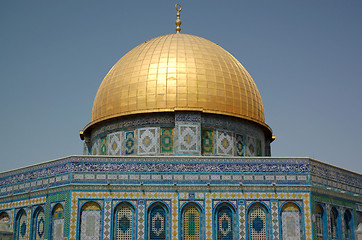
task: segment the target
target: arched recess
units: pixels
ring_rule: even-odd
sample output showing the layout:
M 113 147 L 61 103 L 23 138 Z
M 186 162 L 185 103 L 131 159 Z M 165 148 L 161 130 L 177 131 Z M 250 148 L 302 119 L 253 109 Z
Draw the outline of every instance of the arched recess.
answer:
M 80 221 L 79 225 L 80 227 L 79 235 L 81 240 L 94 240 L 101 239 L 101 208 L 99 204 L 93 201 L 89 201 L 84 204 L 81 208 Z
M 34 210 L 32 229 L 32 239 L 35 240 L 43 240 L 45 236 L 44 237 L 45 229 L 45 216 L 44 209 L 40 206 L 38 207 L 37 207 L 35 211 Z
M 249 207 L 248 214 L 248 232 L 249 240 L 256 240 L 265 239 L 265 240 L 269 239 L 268 228 L 268 211 L 266 207 L 263 204 L 259 203 L 254 203 L 253 205 Z
M 315 211 L 315 220 L 316 232 L 317 240 L 323 240 L 324 238 L 325 233 L 324 232 L 324 221 L 323 221 L 325 213 L 324 212 L 323 206 L 319 204 L 316 204 Z
M 214 218 L 215 240 L 233 240 L 235 235 L 235 227 L 234 229 L 235 221 L 235 211 L 233 207 L 230 204 L 226 203 L 221 203 L 216 207 L 214 217 Z
M 334 207 L 332 207 L 330 211 L 329 222 L 329 228 L 328 226 L 329 234 L 329 239 L 339 239 L 338 234 L 339 236 L 338 227 L 338 217 L 339 219 L 338 210 Z
M 134 208 L 131 204 L 124 202 L 119 204 L 118 204 L 116 208 L 115 207 L 114 235 L 114 239 L 117 240 L 131 240 L 135 239 L 135 212 Z
M 27 215 L 23 208 L 22 210 L 21 208 L 17 214 L 15 228 L 15 239 L 18 240 L 26 240 L 27 234 L 26 235 L 28 225 L 27 222 Z
M 181 215 L 182 221 L 181 219 L 182 226 L 181 235 L 181 239 L 186 240 L 197 240 L 201 239 L 201 231 L 202 227 L 201 225 L 202 221 L 201 217 L 202 215 L 202 211 L 200 207 L 197 204 L 193 203 L 187 203 L 182 209 Z
M 54 240 L 63 240 L 64 238 L 64 208 L 62 204 L 61 203 L 57 203 L 53 208 L 52 210 L 51 221 L 51 239 Z
M 165 240 L 169 239 L 168 220 L 168 209 L 165 204 L 161 203 L 162 202 L 158 202 L 153 204 L 149 207 L 148 214 L 148 221 L 147 225 L 148 225 L 147 229 L 148 239 L 151 240 Z
M 298 205 L 292 202 L 287 202 L 282 206 L 281 211 L 281 227 L 282 231 L 281 235 L 283 240 L 300 240 L 303 235 L 302 233 L 303 229 L 302 228 L 301 215 L 301 211 Z
M 348 239 L 353 239 L 353 227 L 352 216 L 351 211 L 347 209 L 348 210 L 345 210 L 343 218 L 344 223 L 343 226 L 343 232 L 344 236 L 343 239 L 350 240 Z
M 1 212 L 0 215 L 0 222 L 7 223 L 11 222 L 10 221 L 10 220 L 9 216 L 7 212 Z

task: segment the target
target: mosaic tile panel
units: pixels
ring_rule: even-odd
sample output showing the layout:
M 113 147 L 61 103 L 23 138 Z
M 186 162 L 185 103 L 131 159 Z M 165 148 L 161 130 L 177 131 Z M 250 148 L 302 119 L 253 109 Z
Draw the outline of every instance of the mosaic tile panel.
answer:
M 244 156 L 246 155 L 245 150 L 245 137 L 243 135 L 237 134 L 236 133 L 235 140 L 236 138 L 235 149 L 235 155 L 238 156 Z
M 283 239 L 294 240 L 300 240 L 301 238 L 300 234 L 301 230 L 300 225 L 300 212 L 298 211 L 283 211 L 281 215 L 282 221 L 282 231 Z
M 206 240 L 212 240 L 212 202 L 211 198 L 214 197 L 214 198 L 218 196 L 214 195 L 213 197 L 210 193 L 206 193 L 205 200 L 205 214 L 206 220 L 205 218 L 206 226 L 205 230 L 206 236 Z
M 100 139 L 98 139 L 94 141 L 92 147 L 91 152 L 92 150 L 92 155 L 99 155 L 100 153 Z
M 205 193 L 198 193 L 194 195 L 197 198 L 205 196 L 205 234 L 207 240 L 212 240 L 212 199 L 227 199 L 231 201 L 243 198 L 250 202 L 254 202 L 259 198 L 268 200 L 269 199 L 275 199 L 288 200 L 286 199 L 300 200 L 304 209 L 304 220 L 306 232 L 306 240 L 312 240 L 311 226 L 309 193 L 283 193 L 265 192 L 261 193 L 253 192 L 247 192 L 243 193 L 239 192 L 226 192 L 222 193 L 214 192 L 213 193 L 207 192 Z M 120 199 L 124 198 L 131 199 L 137 199 L 141 198 L 153 200 L 155 199 L 172 199 L 171 209 L 172 225 L 172 240 L 177 240 L 179 236 L 178 229 L 178 211 L 179 197 L 177 193 L 153 192 L 146 193 L 122 192 L 113 193 L 105 192 L 77 192 L 72 194 L 71 219 L 70 229 L 76 229 L 77 210 L 78 198 L 85 198 L 89 199 L 94 198 L 116 198 Z M 139 200 L 138 211 L 138 239 L 144 240 L 144 216 L 142 213 L 144 210 L 142 200 Z M 238 213 L 239 215 L 239 226 L 240 239 L 246 240 L 245 233 L 240 229 L 245 229 L 245 224 L 240 220 L 245 218 L 245 209 L 242 201 L 239 201 Z M 71 230 L 69 240 L 75 240 L 76 232 Z M 180 200 L 182 195 L 187 196 L 189 195 L 186 193 L 180 193 Z
M 144 200 L 140 200 L 138 204 L 138 232 L 137 234 L 138 238 L 136 239 L 140 240 L 144 240 L 145 230 L 145 209 Z
M 100 238 L 101 213 L 100 210 L 96 210 L 84 209 L 81 213 L 80 239 L 85 240 L 99 240 Z
M 111 222 L 112 207 L 112 202 L 108 200 L 104 201 L 104 214 L 103 231 L 103 240 L 110 240 Z
M 256 142 L 256 155 L 258 156 L 262 156 L 262 149 L 261 140 L 257 139 Z
M 160 146 L 160 152 L 163 153 L 173 153 L 174 149 L 173 130 L 173 128 L 161 128 Z
M 250 136 L 248 136 L 247 139 L 246 144 L 247 142 L 246 152 L 247 156 L 256 156 L 256 139 L 254 137 Z
M 244 201 L 240 201 L 239 204 L 238 210 L 239 220 L 239 240 L 246 240 L 246 233 L 245 228 L 246 230 L 246 226 L 245 215 L 246 217 Z
M 272 230 L 273 240 L 279 240 L 279 215 L 278 202 L 276 201 L 271 201 L 271 208 L 272 226 Z
M 106 137 L 102 137 L 100 143 L 100 155 L 107 155 L 107 137 L 105 136 Z
M 117 132 L 115 133 L 109 134 L 107 137 L 108 141 L 107 143 L 107 147 L 108 155 L 118 156 L 121 155 L 122 141 L 121 132 Z
M 202 139 L 202 153 L 205 154 L 213 154 L 213 130 L 211 129 L 202 129 L 201 137 Z
M 128 131 L 130 132 L 125 132 L 125 136 L 124 151 L 124 155 L 131 155 L 136 154 L 136 142 L 135 135 L 134 131 Z
M 233 136 L 231 132 L 219 131 L 217 131 L 217 152 L 215 152 L 219 155 L 227 155 L 231 156 L 234 155 L 234 151 L 233 153 L 234 147 L 234 143 Z
M 199 127 L 196 125 L 179 125 L 178 128 L 178 152 L 183 153 L 199 153 L 199 147 L 198 143 L 199 139 L 198 140 Z
M 159 128 L 142 128 L 137 130 L 138 134 L 138 154 L 142 155 L 143 154 L 154 154 L 158 153 L 159 135 Z
M 171 235 L 172 240 L 178 240 L 179 233 L 178 228 L 178 214 L 179 210 L 178 203 L 178 195 L 177 193 L 173 193 L 172 196 L 172 207 L 171 205 L 172 213 L 172 237 Z

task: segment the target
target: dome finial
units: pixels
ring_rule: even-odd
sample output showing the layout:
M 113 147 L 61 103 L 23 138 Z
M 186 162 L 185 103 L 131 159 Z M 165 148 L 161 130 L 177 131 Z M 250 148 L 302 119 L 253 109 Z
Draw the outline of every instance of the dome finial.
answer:
M 176 33 L 180 33 L 181 29 L 180 27 L 181 23 L 180 17 L 180 13 L 182 9 L 181 5 L 180 4 L 176 4 L 175 7 L 177 11 L 177 18 L 175 22 L 176 24 Z

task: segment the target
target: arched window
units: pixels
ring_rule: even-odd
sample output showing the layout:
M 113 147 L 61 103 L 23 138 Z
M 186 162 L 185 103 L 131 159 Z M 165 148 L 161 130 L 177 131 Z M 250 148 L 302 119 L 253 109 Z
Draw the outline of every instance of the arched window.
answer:
M 252 240 L 268 239 L 267 228 L 267 211 L 265 207 L 263 205 L 259 204 L 254 204 L 254 205 L 250 207 L 249 214 L 248 213 L 249 219 L 248 223 L 249 235 L 249 239 Z
M 352 239 L 352 216 L 350 211 L 348 210 L 346 210 L 344 214 L 343 221 L 344 219 L 344 239 Z
M 45 216 L 44 211 L 42 207 L 38 207 L 35 212 L 33 220 L 33 231 L 32 229 L 33 234 L 32 235 L 34 240 L 40 240 L 44 239 L 45 221 Z
M 216 240 L 233 240 L 234 238 L 234 216 L 233 211 L 230 206 L 226 204 L 222 204 L 216 209 L 215 216 L 215 221 L 216 227 L 215 225 Z
M 168 235 L 167 232 L 168 222 L 167 213 L 167 209 L 163 204 L 157 203 L 152 206 L 149 211 L 148 218 L 148 232 L 149 240 L 166 240 Z
M 121 203 L 116 209 L 115 214 L 115 225 L 114 229 L 115 229 L 114 235 L 114 239 L 119 240 L 133 240 L 134 238 L 134 223 L 135 225 L 134 216 L 134 211 L 132 207 L 128 204 Z
M 302 229 L 301 226 L 301 216 L 299 207 L 294 203 L 290 202 L 289 202 L 285 204 L 284 204 L 281 210 L 282 234 L 282 239 L 285 240 L 300 240 L 301 238 L 301 234 Z
M 315 213 L 315 217 L 316 223 L 315 221 L 316 226 L 316 230 L 317 240 L 322 240 L 324 239 L 323 224 L 323 218 L 324 212 L 322 207 L 318 204 L 316 206 Z
M 195 205 L 191 204 L 188 205 L 183 208 L 182 221 L 183 228 L 182 235 L 182 239 L 185 240 L 199 240 L 201 233 L 200 235 L 201 226 L 200 228 L 201 221 L 200 216 L 201 218 L 200 210 Z
M 52 219 L 51 223 L 52 235 L 52 240 L 63 240 L 64 238 L 63 234 L 64 226 L 64 210 L 63 206 L 59 203 L 55 205 L 52 211 Z
M 91 201 L 84 204 L 81 209 L 80 228 L 80 239 L 85 240 L 94 240 L 101 239 L 100 229 L 101 223 L 101 209 L 98 203 Z
M 24 210 L 22 209 L 18 212 L 16 220 L 16 226 L 15 239 L 18 240 L 26 240 L 27 234 L 26 235 L 27 229 L 27 216 Z
M 336 208 L 334 207 L 332 207 L 330 213 L 330 224 L 329 228 L 330 234 L 330 239 L 338 239 L 338 212 Z

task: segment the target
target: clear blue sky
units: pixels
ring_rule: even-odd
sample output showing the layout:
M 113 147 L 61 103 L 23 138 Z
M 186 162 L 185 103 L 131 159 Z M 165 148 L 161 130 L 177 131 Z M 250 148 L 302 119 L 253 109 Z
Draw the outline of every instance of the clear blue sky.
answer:
M 247 69 L 257 84 L 263 100 L 267 125 L 271 126 L 277 138 L 272 145 L 272 156 L 283 156 L 310 157 L 357 172 L 362 173 L 362 158 L 360 152 L 362 148 L 362 80 L 362 1 L 350 0 L 269 0 L 227 1 L 213 0 L 179 1 L 182 5 L 182 32 L 200 36 L 217 43 L 234 55 Z M 82 142 L 79 137 L 79 132 L 91 119 L 91 109 L 96 92 L 103 78 L 116 61 L 135 46 L 153 37 L 175 32 L 175 0 L 101 1 L 78 1 L 74 0 L 56 1 L 18 1 L 3 0 L 0 4 L 0 79 L 1 83 L 0 106 L 1 121 L 0 128 L 0 172 L 75 154 L 82 154 Z

